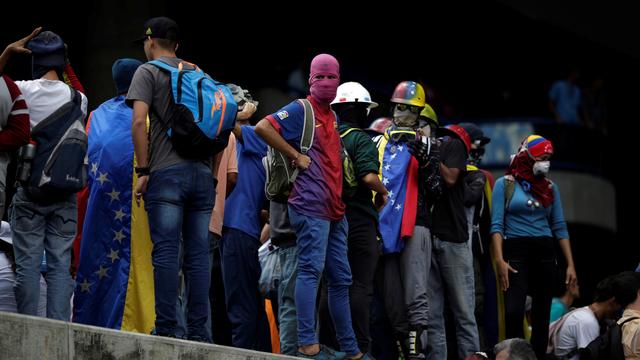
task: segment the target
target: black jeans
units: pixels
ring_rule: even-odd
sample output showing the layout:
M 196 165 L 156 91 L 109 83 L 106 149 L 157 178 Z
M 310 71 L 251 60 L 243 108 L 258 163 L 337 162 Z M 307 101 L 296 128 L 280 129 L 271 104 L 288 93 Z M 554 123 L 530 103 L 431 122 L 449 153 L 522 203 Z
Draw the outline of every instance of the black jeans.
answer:
M 225 301 L 224 282 L 223 284 L 220 246 L 221 236 L 213 233 L 209 231 L 209 237 L 210 241 L 212 261 L 211 276 L 211 284 L 209 294 L 211 313 L 212 338 L 214 344 L 220 345 L 231 346 L 232 342 L 231 324 L 228 318 Z
M 370 344 L 370 309 L 373 293 L 373 283 L 378 256 L 376 221 L 371 216 L 354 209 L 346 214 L 348 225 L 348 257 L 352 275 L 353 283 L 350 288 L 349 295 L 352 325 L 361 352 L 368 352 Z M 320 300 L 320 343 L 337 347 L 334 327 L 328 309 L 326 287 L 324 283 Z
M 504 260 L 519 273 L 509 273 L 509 287 L 505 293 L 505 304 L 506 338 L 524 338 L 523 321 L 525 314 L 526 295 L 530 295 L 532 299 L 531 320 L 532 332 L 531 343 L 536 354 L 539 359 L 544 358 L 548 339 L 551 299 L 557 273 L 557 264 L 554 243 L 555 239 L 548 237 L 535 237 L 531 238 L 519 238 L 505 239 L 503 245 Z

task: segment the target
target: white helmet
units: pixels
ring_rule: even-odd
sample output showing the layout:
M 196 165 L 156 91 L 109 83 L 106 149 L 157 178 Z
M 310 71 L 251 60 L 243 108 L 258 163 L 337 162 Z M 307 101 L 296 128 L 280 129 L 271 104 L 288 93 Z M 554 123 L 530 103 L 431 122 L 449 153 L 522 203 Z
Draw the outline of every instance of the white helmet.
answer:
M 342 103 L 363 103 L 368 104 L 367 110 L 378 106 L 378 103 L 372 101 L 369 93 L 360 83 L 354 82 L 347 82 L 340 85 L 337 89 L 336 97 L 331 103 L 331 105 Z

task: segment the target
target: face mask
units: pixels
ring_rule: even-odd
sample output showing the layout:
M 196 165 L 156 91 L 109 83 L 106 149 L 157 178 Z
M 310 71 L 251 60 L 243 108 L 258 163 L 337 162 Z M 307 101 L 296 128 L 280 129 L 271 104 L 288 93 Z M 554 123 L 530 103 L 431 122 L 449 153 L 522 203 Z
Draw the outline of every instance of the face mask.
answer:
M 550 161 L 536 161 L 533 166 L 533 171 L 534 175 L 538 176 L 539 175 L 545 176 L 548 174 L 550 167 Z
M 338 117 L 339 122 L 347 124 L 361 128 L 366 128 L 368 124 L 367 115 L 368 109 L 363 107 L 353 106 L 334 107 L 334 109 Z
M 417 124 L 418 118 L 418 114 L 413 113 L 409 109 L 402 111 L 397 110 L 399 109 L 394 109 L 393 121 L 397 126 L 402 127 L 413 127 Z
M 479 165 L 481 161 L 481 159 L 485 152 L 485 148 L 479 148 L 477 149 L 472 149 L 470 150 L 469 159 L 470 164 L 475 165 Z
M 339 79 L 324 79 L 322 80 L 314 80 L 310 87 L 310 92 L 311 96 L 315 98 L 319 103 L 327 104 L 331 102 L 336 96 L 337 90 L 339 83 Z

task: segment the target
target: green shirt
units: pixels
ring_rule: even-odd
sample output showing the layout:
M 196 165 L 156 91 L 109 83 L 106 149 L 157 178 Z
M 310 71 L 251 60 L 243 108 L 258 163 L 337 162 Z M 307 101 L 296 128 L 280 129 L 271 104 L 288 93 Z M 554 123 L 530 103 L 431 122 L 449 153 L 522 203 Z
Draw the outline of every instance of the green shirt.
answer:
M 343 196 L 343 200 L 346 205 L 346 212 L 361 211 L 371 216 L 378 222 L 378 213 L 373 204 L 373 196 L 372 192 L 360 179 L 369 173 L 378 174 L 380 169 L 379 156 L 377 148 L 371 139 L 365 132 L 359 129 L 354 130 L 350 132 L 342 138 L 345 147 L 352 161 L 356 177 L 358 180 L 358 186 L 355 194 L 351 197 L 347 198 Z M 341 135 L 352 127 L 345 124 L 339 124 L 339 131 Z

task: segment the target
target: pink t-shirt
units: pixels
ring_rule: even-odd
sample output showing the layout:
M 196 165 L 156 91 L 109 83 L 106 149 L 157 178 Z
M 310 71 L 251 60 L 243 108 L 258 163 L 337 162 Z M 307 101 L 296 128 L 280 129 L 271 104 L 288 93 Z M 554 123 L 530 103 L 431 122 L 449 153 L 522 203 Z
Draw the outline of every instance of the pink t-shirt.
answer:
M 229 142 L 222 155 L 216 178 L 218 179 L 216 190 L 216 194 L 215 203 L 209 226 L 209 231 L 221 236 L 224 212 L 227 184 L 227 173 L 238 173 L 238 169 L 236 145 L 236 139 L 232 132 L 229 138 Z

